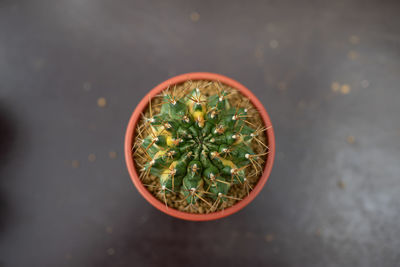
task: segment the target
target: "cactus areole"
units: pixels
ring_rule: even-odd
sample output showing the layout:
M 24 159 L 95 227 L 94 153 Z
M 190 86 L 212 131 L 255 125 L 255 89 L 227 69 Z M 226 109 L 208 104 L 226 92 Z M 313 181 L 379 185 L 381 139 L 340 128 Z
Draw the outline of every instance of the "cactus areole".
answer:
M 143 99 L 133 114 L 127 130 L 125 145 L 125 152 L 128 169 L 135 184 L 144 197 L 159 209 L 175 217 L 191 220 L 210 220 L 224 217 L 237 211 L 249 203 L 259 192 L 265 183 L 271 171 L 275 150 L 274 136 L 271 123 L 265 110 L 258 100 L 242 85 L 224 76 L 208 73 L 190 73 L 175 77 L 161 84 L 151 91 L 149 95 Z M 151 175 L 157 177 L 160 187 L 159 192 L 163 193 L 164 197 L 174 194 L 180 194 L 190 207 L 200 201 L 206 203 L 209 207 L 207 214 L 197 214 L 179 211 L 165 205 L 148 192 L 144 185 L 140 183 L 141 177 Z M 230 104 L 229 96 L 230 92 L 224 90 L 222 84 L 226 84 L 236 89 L 256 107 L 257 111 L 261 116 L 264 125 L 258 126 L 249 121 L 250 114 L 248 108 Z M 239 185 L 248 189 L 248 195 L 233 206 L 224 210 L 214 212 L 223 201 L 235 197 L 229 196 L 229 189 L 235 185 Z M 154 114 L 148 100 L 157 96 L 162 97 L 158 114 Z M 262 175 L 255 187 L 251 187 L 247 179 L 250 172 L 257 175 L 259 171 Z M 261 142 L 265 147 L 265 152 L 256 154 L 252 148 L 252 142 Z M 138 150 L 146 160 L 139 166 L 134 163 L 133 154 Z M 135 128 L 140 119 L 145 120 L 141 128 L 147 128 L 139 135 L 134 136 L 134 131 L 142 131 Z M 188 88 L 177 90 L 174 86 L 187 81 L 194 81 Z M 262 143 L 257 137 L 265 132 L 267 137 L 267 144 Z M 206 80 L 211 82 L 201 87 L 196 85 L 196 80 Z M 207 95 L 202 92 L 202 87 L 212 87 L 212 92 Z M 147 117 L 139 116 L 145 108 L 151 109 Z M 263 165 L 259 163 L 260 158 L 264 159 Z

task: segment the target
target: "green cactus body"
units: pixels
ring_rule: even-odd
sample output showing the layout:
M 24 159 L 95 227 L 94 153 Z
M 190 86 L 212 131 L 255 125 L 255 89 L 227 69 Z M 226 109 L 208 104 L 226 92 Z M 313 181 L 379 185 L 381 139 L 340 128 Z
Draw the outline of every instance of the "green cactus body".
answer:
M 242 184 L 245 180 L 245 168 L 251 165 L 250 156 L 255 156 L 251 146 L 252 136 L 256 131 L 245 123 L 245 119 L 248 115 L 246 109 L 242 108 L 232 107 L 226 97 L 227 93 L 223 91 L 206 98 L 197 87 L 188 94 L 178 100 L 168 94 L 164 95 L 160 113 L 148 119 L 151 134 L 143 139 L 141 145 L 151 159 L 144 165 L 144 170 L 159 178 L 161 186 L 171 191 L 182 193 L 188 203 L 195 203 L 199 198 L 208 197 L 214 199 L 221 196 L 226 196 L 232 184 Z

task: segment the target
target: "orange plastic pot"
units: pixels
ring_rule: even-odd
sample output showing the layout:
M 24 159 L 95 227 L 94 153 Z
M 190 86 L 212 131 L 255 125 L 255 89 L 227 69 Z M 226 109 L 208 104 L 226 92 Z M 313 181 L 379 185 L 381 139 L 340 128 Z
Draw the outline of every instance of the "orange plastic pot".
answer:
M 153 206 L 163 212 L 174 217 L 186 220 L 195 221 L 207 221 L 219 219 L 235 213 L 247 206 L 261 191 L 269 177 L 272 169 L 275 155 L 275 139 L 272 127 L 266 131 L 269 147 L 269 152 L 263 172 L 262 176 L 250 194 L 233 206 L 221 211 L 205 214 L 194 214 L 179 211 L 173 208 L 168 208 L 148 191 L 139 178 L 132 155 L 132 147 L 134 140 L 136 126 L 140 119 L 141 113 L 148 107 L 148 100 L 153 98 L 168 87 L 175 84 L 179 84 L 188 80 L 204 80 L 219 81 L 238 90 L 251 101 L 254 106 L 256 107 L 262 118 L 266 127 L 272 126 L 270 119 L 268 114 L 261 103 L 251 91 L 237 81 L 222 75 L 211 73 L 197 72 L 178 75 L 163 82 L 150 91 L 140 102 L 134 111 L 129 121 L 126 132 L 124 148 L 127 167 L 129 173 L 132 181 L 141 195 Z

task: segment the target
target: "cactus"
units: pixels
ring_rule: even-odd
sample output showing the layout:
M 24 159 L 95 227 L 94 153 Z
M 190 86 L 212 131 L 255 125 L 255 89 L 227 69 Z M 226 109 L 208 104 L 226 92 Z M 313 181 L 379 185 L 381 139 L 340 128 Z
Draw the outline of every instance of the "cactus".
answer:
M 252 168 L 258 173 L 261 169 L 261 164 L 256 160 L 267 153 L 255 154 L 250 143 L 254 141 L 268 148 L 258 137 L 266 128 L 257 127 L 248 120 L 249 116 L 247 108 L 232 106 L 228 98 L 229 92 L 222 89 L 221 83 L 213 83 L 216 93 L 209 96 L 202 94 L 201 87 L 196 87 L 191 90 L 182 90 L 179 97 L 174 90 L 166 90 L 163 95 L 159 114 L 152 115 L 152 108 L 150 103 L 150 116 L 146 118 L 144 127 L 148 129 L 149 134 L 138 140 L 138 148 L 145 154 L 146 161 L 141 169 L 141 177 L 151 174 L 158 177 L 164 197 L 166 192 L 183 194 L 185 200 L 191 205 L 200 200 L 205 202 L 214 210 L 220 202 L 233 197 L 227 194 L 232 185 L 237 184 L 243 185 L 248 191 L 252 189 L 246 177 L 246 168 Z M 215 204 L 210 204 L 206 199 L 212 199 Z

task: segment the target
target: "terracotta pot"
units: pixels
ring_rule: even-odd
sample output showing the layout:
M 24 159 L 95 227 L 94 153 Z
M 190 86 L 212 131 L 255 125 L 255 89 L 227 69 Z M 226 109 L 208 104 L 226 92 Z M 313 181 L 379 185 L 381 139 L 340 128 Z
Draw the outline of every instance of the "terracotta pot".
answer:
M 221 211 L 208 214 L 194 214 L 179 211 L 173 208 L 168 208 L 148 191 L 139 178 L 131 152 L 136 126 L 140 118 L 142 111 L 146 109 L 148 105 L 148 100 L 153 98 L 170 85 L 178 84 L 190 80 L 210 80 L 219 81 L 224 84 L 228 85 L 240 91 L 243 95 L 247 97 L 257 109 L 267 127 L 272 125 L 268 114 L 263 106 L 257 98 L 244 86 L 238 82 L 225 76 L 217 74 L 200 72 L 179 75 L 163 82 L 150 91 L 140 102 L 133 113 L 130 119 L 127 127 L 124 146 L 126 163 L 131 178 L 134 184 L 140 193 L 148 202 L 161 211 L 174 217 L 186 220 L 197 221 L 206 221 L 218 219 L 228 216 L 237 212 L 249 204 L 260 192 L 264 186 L 270 175 L 274 160 L 275 154 L 275 140 L 273 128 L 266 130 L 269 146 L 269 151 L 263 173 L 258 182 L 250 194 L 233 206 Z

